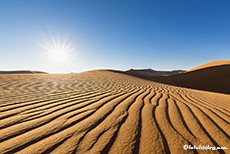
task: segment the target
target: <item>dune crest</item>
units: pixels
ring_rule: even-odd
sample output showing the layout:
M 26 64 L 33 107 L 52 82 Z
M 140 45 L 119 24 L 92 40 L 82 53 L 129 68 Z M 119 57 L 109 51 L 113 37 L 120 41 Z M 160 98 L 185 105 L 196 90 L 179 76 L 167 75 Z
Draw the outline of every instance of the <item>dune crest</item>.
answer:
M 209 62 L 194 68 L 187 71 L 185 72 L 197 71 L 195 70 L 205 69 L 205 68 L 218 66 L 225 65 L 230 65 L 230 60 L 222 60 L 218 61 L 215 61 Z

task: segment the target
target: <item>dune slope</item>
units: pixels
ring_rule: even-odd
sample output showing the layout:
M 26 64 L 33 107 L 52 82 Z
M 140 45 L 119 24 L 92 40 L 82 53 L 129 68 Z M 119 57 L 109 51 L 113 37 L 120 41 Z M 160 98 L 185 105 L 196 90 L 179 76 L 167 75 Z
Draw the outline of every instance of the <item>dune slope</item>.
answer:
M 197 70 L 176 75 L 163 77 L 153 77 L 152 80 L 155 81 L 168 84 L 173 85 L 184 87 L 197 89 L 210 91 L 222 93 L 230 94 L 230 65 L 220 65 L 222 66 L 217 66 L 200 69 Z
M 139 153 L 143 154 L 152 153 L 207 153 L 207 150 L 183 150 L 185 144 L 189 145 L 217 147 L 225 147 L 230 148 L 230 95 L 189 89 L 166 85 L 122 74 L 109 71 L 91 71 L 79 74 L 57 75 L 0 75 L 0 153 L 15 153 L 24 154 L 51 153 L 55 154 L 76 153 L 82 154 L 88 153 L 92 154 L 101 153 Z M 229 150 L 223 149 L 221 150 L 208 150 L 208 153 L 229 153 Z
M 126 74 L 137 77 L 153 81 L 172 85 L 177 86 L 196 89 L 209 91 L 221 93 L 230 94 L 230 65 L 226 64 L 227 65 L 212 65 L 208 63 L 205 68 L 203 65 L 200 67 L 195 68 L 188 71 L 187 72 L 174 75 L 166 76 L 151 76 L 143 75 L 136 73 L 132 73 L 132 74 L 125 72 L 118 72 L 121 73 Z

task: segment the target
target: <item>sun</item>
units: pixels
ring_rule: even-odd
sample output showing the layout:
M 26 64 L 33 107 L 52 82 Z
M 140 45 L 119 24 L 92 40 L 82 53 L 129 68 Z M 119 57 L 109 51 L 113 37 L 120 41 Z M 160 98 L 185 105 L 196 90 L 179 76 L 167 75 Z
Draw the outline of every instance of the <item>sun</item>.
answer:
M 46 59 L 53 65 L 63 66 L 68 64 L 72 61 L 73 57 L 73 53 L 74 47 L 72 47 L 72 41 L 67 41 L 66 38 L 62 40 L 58 37 L 55 39 L 54 37 L 50 36 L 50 40 L 47 44 L 47 41 L 44 45 L 40 45 L 44 50 L 43 52 L 45 56 Z

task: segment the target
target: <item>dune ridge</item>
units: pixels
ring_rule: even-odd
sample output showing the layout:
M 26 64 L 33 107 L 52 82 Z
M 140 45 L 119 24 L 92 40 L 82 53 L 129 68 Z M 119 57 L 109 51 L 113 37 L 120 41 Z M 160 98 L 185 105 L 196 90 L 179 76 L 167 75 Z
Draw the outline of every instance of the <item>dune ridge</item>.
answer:
M 83 154 L 88 153 L 139 153 L 143 154 L 150 153 L 207 153 L 207 150 L 184 150 L 183 145 L 200 145 L 216 147 L 225 147 L 230 148 L 230 96 L 225 94 L 196 90 L 163 84 L 138 78 L 123 74 L 109 71 L 91 71 L 77 74 L 39 75 L 0 75 L 0 94 L 0 153 L 16 153 L 23 154 L 52 153 L 56 154 L 75 153 Z M 208 150 L 208 153 L 229 153 L 229 150 Z
M 185 72 L 197 71 L 195 70 L 205 69 L 205 68 L 218 66 L 225 65 L 229 65 L 230 67 L 230 60 L 221 60 L 219 61 L 215 61 L 209 62 L 194 68 L 187 71 Z

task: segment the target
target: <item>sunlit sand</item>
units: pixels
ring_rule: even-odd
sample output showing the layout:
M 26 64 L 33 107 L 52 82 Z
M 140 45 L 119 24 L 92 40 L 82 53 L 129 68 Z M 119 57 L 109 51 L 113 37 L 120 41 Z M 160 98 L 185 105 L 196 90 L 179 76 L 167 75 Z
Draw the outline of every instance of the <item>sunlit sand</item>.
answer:
M 82 154 L 111 153 L 111 154 L 122 153 L 126 154 L 133 153 L 140 153 L 144 154 L 157 153 L 170 153 L 174 154 L 187 153 L 207 153 L 207 150 L 184 150 L 183 145 L 200 145 L 216 147 L 230 147 L 230 95 L 226 94 L 179 87 L 171 85 L 163 84 L 115 72 L 103 70 L 96 70 L 77 74 L 63 74 L 57 75 L 53 74 L 10 75 L 0 75 L 0 143 L 0 153 L 17 153 L 24 154 L 51 153 L 55 154 L 76 153 Z M 208 153 L 229 153 L 229 150 L 220 150 L 218 151 L 208 150 Z

